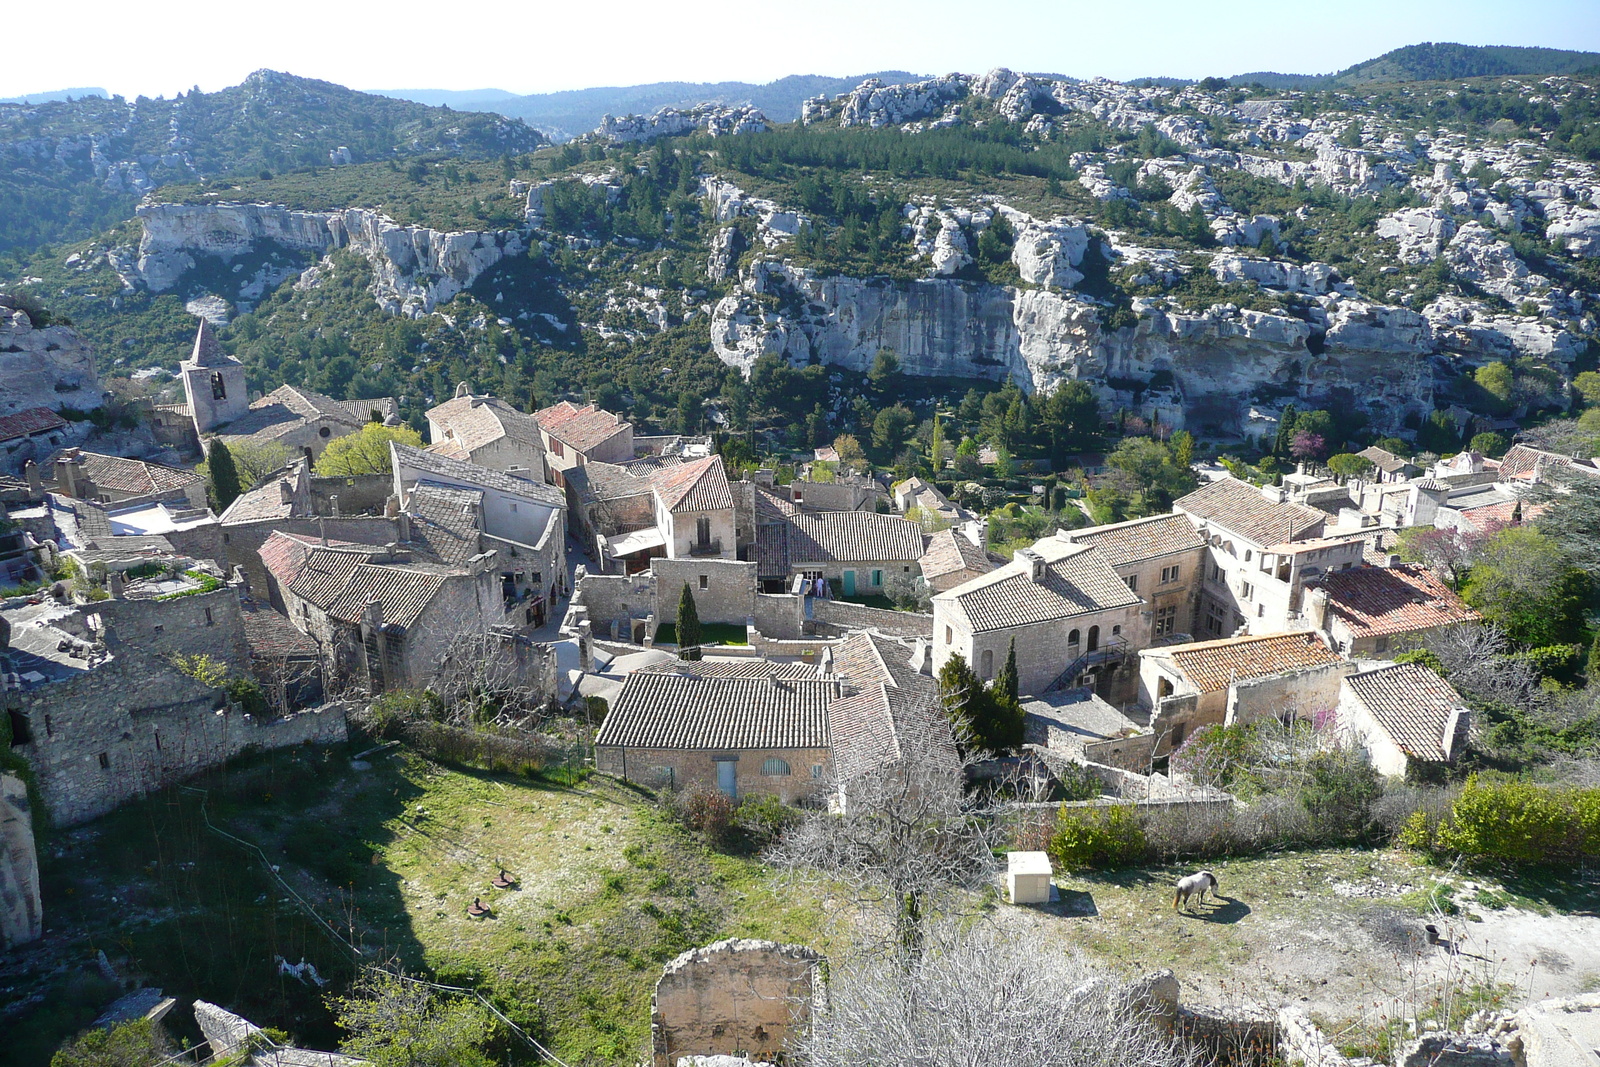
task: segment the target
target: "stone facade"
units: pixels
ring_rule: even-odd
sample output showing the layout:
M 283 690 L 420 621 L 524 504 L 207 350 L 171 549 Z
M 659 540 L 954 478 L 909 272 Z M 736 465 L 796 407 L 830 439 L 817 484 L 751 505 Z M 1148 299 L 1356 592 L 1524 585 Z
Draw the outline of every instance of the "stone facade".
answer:
M 874 629 L 899 636 L 932 638 L 933 634 L 933 616 L 929 614 L 887 610 L 840 600 L 814 599 L 812 603 L 812 618 L 820 634 L 825 628 L 837 633 L 860 629 Z
M 281 614 L 287 611 L 259 554 L 260 548 L 275 530 L 310 537 L 372 545 L 395 543 L 401 540 L 397 519 L 372 516 L 353 516 L 345 518 L 328 518 L 318 517 L 267 519 L 226 524 L 221 531 L 229 566 L 243 569 L 248 589 L 256 599 L 270 602 Z
M 244 635 L 238 587 L 229 584 L 208 593 L 197 593 L 168 600 L 142 599 L 111 599 L 84 606 L 88 630 L 111 633 L 122 643 L 163 659 L 175 654 L 206 654 L 235 667 L 244 667 L 249 657 Z
M 303 743 L 334 743 L 345 739 L 345 708 L 334 705 L 277 720 L 256 720 L 230 705 L 226 693 L 179 672 L 161 658 L 117 644 L 110 659 L 67 680 L 7 694 L 14 710 L 26 719 L 32 740 L 14 747 L 32 766 L 52 826 L 72 826 L 103 815 L 125 802 L 219 764 L 249 747 L 272 749 Z
M 24 781 L 14 774 L 0 772 L 0 949 L 6 949 L 35 940 L 42 936 L 42 908 L 31 806 Z
M 731 762 L 734 766 L 734 799 L 755 795 L 771 795 L 789 804 L 813 800 L 825 795 L 832 753 L 826 748 L 776 748 L 727 751 L 596 746 L 595 751 L 595 770 L 650 788 L 659 789 L 719 788 L 719 765 Z M 764 774 L 770 760 L 779 760 L 790 769 L 787 774 Z
M 656 987 L 652 1004 L 652 1067 L 676 1067 L 681 1056 L 741 1054 L 756 1062 L 780 1062 L 790 1033 L 802 1030 L 807 1024 L 822 956 L 807 947 L 738 938 L 687 951 L 666 965 Z

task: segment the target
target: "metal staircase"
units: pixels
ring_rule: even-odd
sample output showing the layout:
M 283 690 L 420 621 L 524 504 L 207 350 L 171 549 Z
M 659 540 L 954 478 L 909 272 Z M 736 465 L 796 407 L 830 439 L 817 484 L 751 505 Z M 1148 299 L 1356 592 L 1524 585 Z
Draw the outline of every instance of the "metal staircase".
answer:
M 1046 692 L 1075 688 L 1077 677 L 1090 667 L 1112 662 L 1120 664 L 1129 653 L 1127 643 L 1122 636 L 1118 635 L 1111 638 L 1096 649 L 1085 652 L 1072 661 L 1050 685 L 1046 687 Z

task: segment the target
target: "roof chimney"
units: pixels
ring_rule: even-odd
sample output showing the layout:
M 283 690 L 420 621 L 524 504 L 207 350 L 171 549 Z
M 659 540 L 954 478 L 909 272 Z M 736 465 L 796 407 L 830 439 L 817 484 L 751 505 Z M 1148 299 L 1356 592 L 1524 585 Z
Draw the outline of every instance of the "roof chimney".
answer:
M 1031 548 L 1018 548 L 1014 554 L 1014 560 L 1026 567 L 1031 581 L 1038 583 L 1043 581 L 1045 572 L 1045 561 L 1042 555 Z
M 29 458 L 24 467 L 24 472 L 29 489 L 30 496 L 34 498 L 42 497 L 44 491 L 42 477 L 39 470 L 39 465 L 33 460 Z
M 321 547 L 328 547 L 328 541 L 325 530 L 325 521 L 320 515 L 317 520 L 318 524 L 318 535 Z
M 280 480 L 279 484 L 280 502 L 284 504 L 289 504 L 293 502 L 294 492 L 294 488 L 288 480 Z
M 409 543 L 411 540 L 411 518 L 409 514 L 402 511 L 395 516 L 397 527 L 397 534 L 399 541 Z

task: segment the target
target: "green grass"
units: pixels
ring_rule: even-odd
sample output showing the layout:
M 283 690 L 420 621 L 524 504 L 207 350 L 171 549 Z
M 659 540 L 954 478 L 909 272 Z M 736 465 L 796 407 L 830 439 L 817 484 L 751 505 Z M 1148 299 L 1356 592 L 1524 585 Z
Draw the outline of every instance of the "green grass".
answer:
M 574 784 L 440 766 L 403 751 L 360 773 L 348 770 L 348 752 L 305 749 L 262 756 L 205 778 L 213 819 L 263 848 L 292 884 L 373 960 L 389 958 L 446 982 L 476 986 L 569 1063 L 636 1063 L 648 1045 L 650 995 L 663 963 L 686 949 L 726 937 L 765 937 L 837 949 L 821 900 L 777 885 L 771 873 L 749 856 L 718 853 L 667 819 L 639 793 L 598 777 Z M 281 1027 L 312 1047 L 335 1048 L 339 1036 L 318 992 L 277 976 L 273 958 L 308 959 L 334 981 L 324 993 L 340 992 L 352 974 L 335 945 L 308 922 L 239 850 L 205 831 L 196 797 L 168 790 L 65 837 L 66 855 L 44 861 L 52 930 L 66 930 L 63 974 L 76 976 L 97 947 L 183 1004 L 199 996 L 243 1012 L 259 1025 Z M 109 997 L 74 978 L 51 985 L 55 1000 L 8 1025 L 0 1065 L 44 1064 L 58 1043 L 89 1021 Z M 495 891 L 487 884 L 502 865 L 520 880 L 514 891 Z M 474 922 L 464 912 L 475 896 L 492 905 L 495 918 Z
M 748 635 L 745 627 L 733 624 L 717 623 L 702 624 L 702 645 L 718 644 L 743 646 L 748 644 Z M 676 628 L 674 623 L 666 623 L 657 628 L 655 639 L 657 644 L 677 644 Z
M 894 602 L 884 595 L 861 593 L 849 596 L 836 593 L 835 599 L 842 601 L 885 610 L 898 610 Z

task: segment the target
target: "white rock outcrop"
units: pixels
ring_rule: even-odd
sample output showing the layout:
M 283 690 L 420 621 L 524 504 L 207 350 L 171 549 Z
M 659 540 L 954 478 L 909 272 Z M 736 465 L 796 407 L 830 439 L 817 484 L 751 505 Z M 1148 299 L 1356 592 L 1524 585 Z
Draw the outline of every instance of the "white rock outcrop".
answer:
M 725 105 L 713 103 L 703 103 L 691 108 L 682 110 L 665 106 L 649 116 L 630 115 L 619 118 L 606 114 L 592 134 L 596 138 L 613 144 L 646 142 L 665 136 L 673 136 L 703 130 L 713 137 L 741 135 L 765 131 L 768 127 L 766 117 L 760 109 L 750 105 Z
M 880 348 L 893 350 L 906 373 L 1016 381 L 1024 390 L 1048 392 L 1067 379 L 1089 380 L 1109 406 L 1134 406 L 1133 393 L 1120 394 L 1108 384 L 1112 379 L 1147 380 L 1166 370 L 1175 384 L 1159 414 L 1167 423 L 1236 431 L 1248 417 L 1252 394 L 1263 387 L 1290 390 L 1298 403 L 1349 405 L 1366 412 L 1373 426 L 1388 432 L 1400 429 L 1407 414 L 1425 414 L 1432 406 L 1432 334 L 1428 322 L 1415 312 L 1348 301 L 1337 303 L 1324 329 L 1302 319 L 1221 305 L 1200 311 L 1174 310 L 1136 299 L 1134 325 L 1112 330 L 1102 328 L 1102 307 L 1075 294 L 935 279 L 905 282 L 832 276 L 762 260 L 748 268 L 738 290 L 723 298 L 712 312 L 711 342 L 720 359 L 747 372 L 758 356 L 772 352 L 798 365 L 819 362 L 865 372 Z M 763 295 L 801 311 L 780 314 Z
M 1402 209 L 1379 219 L 1374 230 L 1376 237 L 1398 241 L 1397 255 L 1402 262 L 1413 264 L 1430 262 L 1440 254 L 1455 232 L 1455 223 L 1450 214 L 1437 207 Z
M 1316 262 L 1301 265 L 1283 261 L 1229 254 L 1218 254 L 1212 258 L 1211 271 L 1222 283 L 1243 283 L 1314 295 L 1322 295 L 1328 293 L 1334 274 L 1333 268 L 1329 264 Z
M 100 406 L 103 397 L 90 345 L 73 329 L 62 325 L 35 328 L 29 315 L 12 299 L 0 293 L 0 415 L 9 415 L 28 408 L 45 407 L 56 411 L 65 406 L 86 410 Z
M 403 226 L 374 211 L 354 208 L 336 212 L 295 211 L 279 205 L 225 203 L 202 205 L 142 204 L 136 212 L 144 226 L 136 269 L 139 280 L 153 292 L 169 291 L 206 256 L 227 263 L 242 255 L 273 247 L 317 258 L 339 248 L 349 248 L 367 258 L 375 273 L 375 299 L 384 310 L 414 318 L 428 313 L 472 284 L 482 272 L 505 257 L 525 251 L 524 236 L 518 231 L 474 231 L 442 232 L 423 227 Z
M 898 125 L 942 111 L 946 105 L 967 96 L 971 78 L 960 74 L 951 74 L 923 81 L 889 86 L 874 78 L 868 79 L 844 97 L 839 107 L 839 125 L 879 127 Z
M 1456 277 L 1503 298 L 1515 305 L 1531 298 L 1536 292 L 1548 289 L 1550 280 L 1531 272 L 1508 243 L 1493 231 L 1474 221 L 1463 225 L 1447 245 L 1445 257 Z

